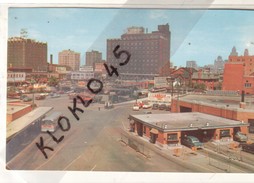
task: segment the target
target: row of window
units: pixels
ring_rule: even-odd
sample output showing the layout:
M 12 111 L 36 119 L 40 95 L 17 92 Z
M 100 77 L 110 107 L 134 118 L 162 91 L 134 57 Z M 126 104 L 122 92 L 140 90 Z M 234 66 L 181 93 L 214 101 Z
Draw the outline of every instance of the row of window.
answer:
M 15 73 L 17 74 L 8 74 L 8 78 L 21 78 L 25 77 L 25 74 L 19 74 Z
M 167 134 L 167 141 L 178 141 L 178 137 L 177 133 L 169 133 L 171 134 Z M 147 127 L 144 126 L 143 131 L 144 134 L 146 134 L 146 131 Z M 149 131 L 153 128 L 148 128 Z

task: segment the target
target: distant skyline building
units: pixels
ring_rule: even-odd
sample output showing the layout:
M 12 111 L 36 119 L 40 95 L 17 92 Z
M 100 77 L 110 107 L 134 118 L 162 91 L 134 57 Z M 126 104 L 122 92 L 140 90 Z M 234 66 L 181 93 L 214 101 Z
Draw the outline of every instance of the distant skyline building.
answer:
M 163 25 L 158 25 L 158 30 L 150 33 L 142 27 L 131 27 L 127 28 L 127 32 L 122 35 L 121 34 L 121 38 L 113 39 L 107 39 L 107 64 L 117 67 L 120 74 L 119 77 L 122 79 L 152 79 L 159 74 L 160 69 L 169 61 L 170 55 L 170 41 L 171 33 L 169 29 L 169 24 Z M 131 56 L 130 60 L 127 65 L 122 66 L 118 65 L 125 60 L 127 55 L 123 52 L 120 52 L 123 50 L 127 51 Z M 113 51 L 118 44 L 120 46 L 116 52 L 121 54 L 120 58 L 118 59 L 114 56 Z
M 230 52 L 230 56 L 238 56 L 238 51 L 237 53 L 236 48 L 235 45 L 232 49 L 231 54 Z
M 70 50 L 64 50 L 61 52 L 59 52 L 58 57 L 58 63 L 61 65 L 63 65 L 71 67 L 73 71 L 78 71 L 80 67 L 80 53 L 75 52 L 69 49 Z
M 214 72 L 217 73 L 223 73 L 225 62 L 222 58 L 221 56 L 218 56 L 216 60 L 214 62 Z
M 98 51 L 93 50 L 91 51 L 86 52 L 85 63 L 86 66 L 93 66 L 93 68 L 95 63 L 99 63 L 102 62 L 102 53 Z
M 33 71 L 41 71 L 46 72 L 47 70 L 47 43 L 41 42 L 36 41 L 36 40 L 24 38 L 22 37 L 12 37 L 8 39 L 8 48 L 7 67 L 20 68 L 32 68 Z
M 192 68 L 197 69 L 198 67 L 196 61 L 186 61 L 186 67 L 188 68 Z

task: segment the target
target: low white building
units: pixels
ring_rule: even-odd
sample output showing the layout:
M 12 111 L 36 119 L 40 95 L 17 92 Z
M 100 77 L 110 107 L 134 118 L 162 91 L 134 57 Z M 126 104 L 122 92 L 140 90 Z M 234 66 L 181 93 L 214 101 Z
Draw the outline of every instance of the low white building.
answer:
M 24 72 L 8 72 L 7 75 L 7 82 L 14 82 L 12 83 L 19 82 L 24 82 L 26 79 L 26 73 Z
M 94 78 L 94 73 L 92 72 L 81 72 L 77 71 L 75 72 L 71 72 L 70 75 L 70 79 L 73 80 L 90 80 L 88 79 Z

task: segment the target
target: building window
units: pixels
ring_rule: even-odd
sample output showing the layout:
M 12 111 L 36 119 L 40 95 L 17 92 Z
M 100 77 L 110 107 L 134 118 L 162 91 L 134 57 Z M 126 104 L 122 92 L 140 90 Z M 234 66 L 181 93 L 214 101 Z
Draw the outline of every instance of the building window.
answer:
M 174 134 L 167 134 L 167 141 L 178 141 L 178 138 L 177 133 L 172 133 Z
M 146 134 L 146 126 L 144 126 L 143 133 Z
M 229 129 L 227 130 L 220 130 L 220 137 L 230 137 L 230 130 Z
M 245 88 L 251 88 L 252 84 L 251 86 L 251 83 L 245 83 Z

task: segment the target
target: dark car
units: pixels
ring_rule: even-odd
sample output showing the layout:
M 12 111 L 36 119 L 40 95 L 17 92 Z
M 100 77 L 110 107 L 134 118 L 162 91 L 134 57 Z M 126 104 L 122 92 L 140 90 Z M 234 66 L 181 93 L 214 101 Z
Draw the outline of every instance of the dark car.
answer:
M 22 100 L 27 97 L 29 96 L 26 95 L 21 95 L 20 98 L 20 100 Z
M 250 144 L 242 144 L 242 151 L 248 152 L 254 154 L 254 143 Z
M 159 104 L 153 104 L 152 107 L 153 110 L 157 110 L 159 108 Z
M 34 98 L 37 100 L 44 100 L 46 97 L 46 95 L 39 95 Z
M 32 101 L 32 98 L 26 96 L 25 98 L 24 96 L 23 100 L 22 98 L 23 102 L 27 102 Z
M 184 138 L 183 136 L 182 143 L 181 141 L 182 145 L 184 145 L 191 148 L 194 147 L 199 148 L 203 148 L 203 143 L 200 142 L 199 139 L 193 136 L 185 136 Z
M 166 104 L 160 104 L 159 106 L 159 110 L 165 110 L 166 108 Z
M 235 133 L 237 134 L 234 135 L 234 140 L 240 142 L 246 142 L 248 139 L 246 135 L 239 131 Z

